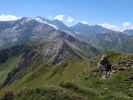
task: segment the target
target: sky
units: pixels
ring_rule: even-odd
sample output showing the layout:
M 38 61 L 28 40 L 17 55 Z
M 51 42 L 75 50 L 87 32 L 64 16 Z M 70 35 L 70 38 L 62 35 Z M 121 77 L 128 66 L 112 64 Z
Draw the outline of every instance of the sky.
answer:
M 133 28 L 133 12 L 133 0 L 0 0 L 0 20 L 6 20 L 10 19 L 13 20 L 19 18 L 23 16 L 28 16 L 32 17 L 39 16 L 45 17 L 51 19 L 57 19 L 62 21 L 66 24 L 68 25 L 72 25 L 78 22 L 81 22 L 87 24 L 99 24 L 105 27 L 110 28 L 116 30 L 121 30 Z

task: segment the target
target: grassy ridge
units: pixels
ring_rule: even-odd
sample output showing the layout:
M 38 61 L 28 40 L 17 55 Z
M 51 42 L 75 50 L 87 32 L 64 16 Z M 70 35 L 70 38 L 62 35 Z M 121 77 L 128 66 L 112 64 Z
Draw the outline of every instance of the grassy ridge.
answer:
M 102 81 L 101 76 L 96 67 L 98 61 L 100 57 L 101 56 L 97 56 L 92 59 L 88 60 L 78 60 L 68 61 L 68 60 L 56 65 L 48 64 L 43 64 L 39 66 L 37 66 L 37 69 L 33 71 L 29 71 L 24 77 L 16 81 L 7 88 L 6 86 L 3 90 L 7 90 L 8 89 L 14 92 L 16 94 L 15 95 L 12 100 L 132 100 L 133 98 L 133 85 L 132 80 L 128 80 L 128 77 L 132 75 L 133 73 L 133 67 L 130 67 L 125 70 L 119 70 L 115 71 L 114 69 L 109 79 L 103 80 Z M 133 58 L 133 55 L 129 54 L 125 54 L 117 53 L 109 52 L 111 53 L 108 53 L 111 63 L 116 64 L 122 61 L 126 61 Z

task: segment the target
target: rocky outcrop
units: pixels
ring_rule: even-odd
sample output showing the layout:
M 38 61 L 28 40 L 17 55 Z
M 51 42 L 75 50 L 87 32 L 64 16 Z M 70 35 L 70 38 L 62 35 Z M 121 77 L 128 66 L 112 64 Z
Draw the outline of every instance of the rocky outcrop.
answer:
M 133 67 L 133 60 L 129 59 L 130 60 L 124 60 L 120 61 L 116 64 L 113 65 L 113 69 L 116 70 L 125 70 L 130 68 Z

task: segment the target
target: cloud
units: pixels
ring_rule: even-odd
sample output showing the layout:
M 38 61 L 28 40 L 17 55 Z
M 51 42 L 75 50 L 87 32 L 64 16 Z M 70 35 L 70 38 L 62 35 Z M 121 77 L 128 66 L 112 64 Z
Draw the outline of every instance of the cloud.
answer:
M 99 25 L 100 25 L 106 28 L 116 31 L 123 31 L 127 29 L 133 29 L 133 24 L 129 22 L 124 22 L 119 25 L 114 25 L 110 23 L 104 22 L 106 23 L 98 24 Z M 55 16 L 54 19 L 59 20 L 63 22 L 67 25 L 70 26 L 75 24 L 76 22 L 77 24 L 77 19 L 76 21 L 73 17 L 64 15 L 62 14 Z M 79 21 L 84 24 L 90 24 L 86 21 Z
M 86 21 L 81 21 L 81 23 L 86 24 L 90 24 Z
M 119 27 L 115 25 L 113 25 L 109 23 L 105 23 L 101 24 L 98 24 L 106 28 L 116 31 L 120 31 Z
M 106 28 L 116 31 L 123 31 L 129 29 L 133 29 L 133 24 L 129 22 L 123 22 L 123 23 L 119 25 L 115 25 L 108 23 L 98 24 Z
M 0 14 L 0 21 L 11 21 L 16 20 L 21 18 L 13 15 L 6 15 L 2 14 L 1 16 Z
M 74 22 L 75 19 L 73 17 L 69 16 L 62 15 L 58 15 L 53 18 L 61 21 L 62 21 L 66 23 L 70 23 Z
M 132 24 L 129 22 L 124 22 L 122 25 L 123 30 L 128 29 L 133 29 L 133 24 Z

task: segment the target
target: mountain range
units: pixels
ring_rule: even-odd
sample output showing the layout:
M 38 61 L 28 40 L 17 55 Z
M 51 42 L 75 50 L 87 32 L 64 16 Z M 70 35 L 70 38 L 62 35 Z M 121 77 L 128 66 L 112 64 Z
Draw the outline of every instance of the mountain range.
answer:
M 132 39 L 133 39 L 132 30 L 126 30 L 122 32 L 114 31 L 103 27 L 99 25 L 91 25 L 80 23 L 77 24 L 70 27 L 67 26 L 62 22 L 58 20 L 49 20 L 42 17 L 38 17 L 32 18 L 28 17 L 24 17 L 20 19 L 15 21 L 4 21 L 0 22 L 0 48 L 6 48 L 6 47 L 18 44 L 20 44 L 37 36 L 41 38 L 41 36 L 48 38 L 47 37 L 48 33 L 55 30 L 59 30 L 64 32 L 74 37 L 74 38 L 78 38 L 81 41 L 83 41 L 99 49 L 103 50 L 108 49 L 116 51 L 127 52 L 133 52 Z M 55 35 L 54 33 L 53 37 Z M 47 35 L 44 35 L 45 34 Z M 52 38 L 52 35 L 51 36 Z
M 5 82 L 4 81 L 4 85 L 6 85 L 15 80 L 16 80 L 22 76 L 21 73 L 23 74 L 28 67 L 29 69 L 29 65 L 35 66 L 39 66 L 39 65 L 44 63 L 45 64 L 49 63 L 54 64 L 58 64 L 63 62 L 66 60 L 75 60 L 73 59 L 83 60 L 90 57 L 100 53 L 100 52 L 97 48 L 86 42 L 79 40 L 75 35 L 70 32 L 63 31 L 64 29 L 59 29 L 59 27 L 63 27 L 64 28 L 63 23 L 59 24 L 59 21 L 50 21 L 40 18 L 34 18 L 36 19 L 30 18 L 26 18 L 26 17 L 16 21 L 2 22 L 1 23 L 1 38 L 0 36 L 1 42 L 1 53 L 0 51 L 1 59 L 1 63 L 3 63 L 7 61 L 10 57 L 18 55 L 20 56 L 17 66 L 8 76 Z M 55 22 L 60 25 L 55 25 Z M 35 65 L 32 63 L 34 60 Z
M 129 88 L 132 84 L 128 77 L 131 76 L 132 70 L 133 46 L 133 36 L 131 30 L 126 30 L 122 32 L 114 31 L 103 27 L 99 25 L 91 25 L 79 23 L 70 27 L 66 25 L 62 22 L 58 20 L 49 20 L 42 17 L 37 17 L 33 18 L 29 17 L 24 17 L 15 21 L 1 21 L 0 24 L 0 88 L 0 97 L 4 98 L 4 100 L 68 100 L 89 100 L 90 97 L 93 100 L 107 100 L 108 98 L 118 100 L 132 100 L 132 90 L 124 90 L 125 87 L 120 87 L 123 85 L 128 87 L 125 88 Z M 99 58 L 103 53 L 107 53 L 112 63 L 116 65 L 113 68 L 114 72 L 111 80 L 106 80 L 104 81 L 100 79 L 99 74 L 96 67 L 98 62 Z M 123 82 L 124 79 L 128 83 Z M 111 84 L 115 81 L 115 85 Z M 119 84 L 122 80 L 121 86 Z M 122 90 L 121 94 L 118 93 Z M 103 86 L 104 90 L 101 90 Z M 109 90 L 105 88 L 111 88 Z M 119 78 L 121 80 L 116 80 Z M 98 93 L 97 88 L 99 91 Z

